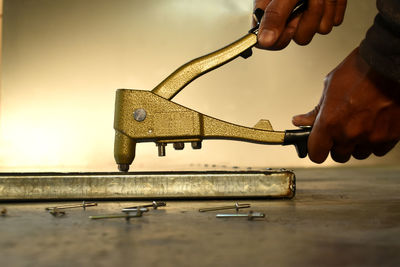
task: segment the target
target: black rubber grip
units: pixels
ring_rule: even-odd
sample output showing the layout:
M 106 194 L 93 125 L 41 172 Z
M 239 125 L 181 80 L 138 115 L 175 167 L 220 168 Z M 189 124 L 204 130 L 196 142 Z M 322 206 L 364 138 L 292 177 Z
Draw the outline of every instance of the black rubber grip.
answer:
M 264 14 L 264 10 L 260 8 L 256 8 L 258 9 L 254 10 L 253 14 L 255 15 L 258 21 L 259 22 L 260 22 Z
M 307 156 L 308 152 L 307 145 L 309 136 L 312 128 L 310 127 L 304 127 L 304 128 L 292 130 L 286 130 L 285 133 L 284 141 L 283 145 L 294 145 L 298 154 L 299 158 L 304 158 Z

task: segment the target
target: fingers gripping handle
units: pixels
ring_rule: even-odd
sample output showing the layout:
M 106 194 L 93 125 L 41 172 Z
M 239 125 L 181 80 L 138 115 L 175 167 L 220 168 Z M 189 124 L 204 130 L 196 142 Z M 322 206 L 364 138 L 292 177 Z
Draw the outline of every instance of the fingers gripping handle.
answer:
M 307 156 L 308 152 L 307 145 L 309 136 L 312 128 L 310 127 L 306 127 L 304 128 L 292 130 L 286 130 L 285 133 L 284 141 L 283 145 L 294 145 L 296 148 L 297 153 L 300 158 L 304 158 Z
M 293 11 L 292 12 L 287 20 L 287 22 L 291 21 L 294 18 L 306 10 L 308 6 L 308 1 L 306 0 L 299 0 L 294 7 Z M 252 29 L 251 28 L 250 32 L 254 32 L 257 30 L 258 30 L 259 25 L 264 15 L 264 10 L 260 8 L 256 8 L 253 13 L 253 17 L 256 22 L 256 26 Z

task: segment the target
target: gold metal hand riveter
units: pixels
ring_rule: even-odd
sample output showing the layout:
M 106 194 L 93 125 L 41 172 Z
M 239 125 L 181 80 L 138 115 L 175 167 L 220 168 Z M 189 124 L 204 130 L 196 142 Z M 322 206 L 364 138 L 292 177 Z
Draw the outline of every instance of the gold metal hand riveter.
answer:
M 219 67 L 240 56 L 244 58 L 251 56 L 252 52 L 251 48 L 257 43 L 258 25 L 241 38 L 225 47 L 209 54 L 195 59 L 183 65 L 171 74 L 151 91 L 124 89 L 118 89 L 116 95 L 114 125 L 115 133 L 114 156 L 120 171 L 128 171 L 134 159 L 136 143 L 145 142 L 155 142 L 158 147 L 159 156 L 165 156 L 165 147 L 168 143 L 172 143 L 175 149 L 180 150 L 184 148 L 184 143 L 191 143 L 193 149 L 200 149 L 202 140 L 207 139 L 221 139 L 242 141 L 263 144 L 295 145 L 299 157 L 307 157 L 307 141 L 311 128 L 281 131 L 274 131 L 268 120 L 260 120 L 253 128 L 237 125 L 208 116 L 173 102 L 170 100 L 187 85 L 196 78 L 214 69 Z M 263 11 L 255 14 L 260 22 Z

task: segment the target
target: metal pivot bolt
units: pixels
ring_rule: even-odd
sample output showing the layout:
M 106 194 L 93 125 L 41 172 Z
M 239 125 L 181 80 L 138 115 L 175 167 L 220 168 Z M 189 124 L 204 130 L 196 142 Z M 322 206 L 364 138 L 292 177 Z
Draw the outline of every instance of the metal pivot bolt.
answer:
M 246 208 L 250 208 L 251 205 L 249 204 L 243 204 L 235 203 L 234 205 L 230 206 L 223 206 L 207 208 L 203 208 L 199 209 L 199 212 L 215 211 L 220 210 L 232 209 L 236 209 L 236 211 L 239 211 L 239 209 Z
M 134 109 L 134 113 L 133 115 L 135 120 L 139 122 L 141 122 L 145 120 L 147 115 L 147 114 L 146 110 L 142 109 L 144 108 Z
M 216 218 L 232 218 L 243 217 L 247 217 L 249 221 L 250 220 L 253 220 L 255 218 L 265 218 L 265 214 L 263 213 L 250 211 L 248 214 L 244 213 L 228 214 L 218 214 L 217 213 Z
M 191 145 L 193 149 L 200 149 L 202 148 L 202 144 L 201 141 L 195 141 L 191 142 Z
M 153 209 L 157 209 L 159 207 L 166 206 L 166 202 L 153 201 L 151 204 L 141 205 L 139 206 L 129 207 L 122 209 L 123 213 L 125 210 L 129 210 L 141 208 L 153 207 Z
M 156 144 L 158 148 L 158 156 L 161 157 L 162 157 L 166 155 L 166 149 L 165 151 L 166 144 L 164 143 L 156 143 Z
M 172 144 L 174 145 L 173 146 L 175 150 L 183 150 L 185 145 L 183 142 L 176 142 Z

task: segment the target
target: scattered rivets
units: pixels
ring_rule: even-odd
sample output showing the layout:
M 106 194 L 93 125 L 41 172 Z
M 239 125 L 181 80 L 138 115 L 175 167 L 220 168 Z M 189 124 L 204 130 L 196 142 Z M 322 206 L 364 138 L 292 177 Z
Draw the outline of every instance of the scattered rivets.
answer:
M 142 212 L 139 211 L 134 214 L 129 213 L 123 214 L 117 214 L 99 215 L 89 216 L 89 219 L 95 220 L 100 219 L 108 219 L 121 218 L 125 218 L 128 222 L 130 219 L 131 218 L 138 217 L 142 217 Z
M 122 209 L 122 212 L 139 212 L 143 213 L 144 212 L 148 212 L 149 210 L 148 208 L 142 207 L 133 207 L 131 208 L 126 208 Z
M 97 206 L 98 204 L 94 202 L 87 202 L 83 201 L 82 204 L 70 205 L 66 205 L 54 207 L 46 207 L 45 210 L 51 210 L 58 209 L 56 210 L 67 209 L 78 208 L 82 207 L 85 211 L 86 209 L 86 207 Z
M 203 208 L 199 209 L 199 212 L 215 211 L 219 210 L 234 209 L 237 211 L 244 208 L 249 208 L 252 206 L 249 204 L 243 204 L 235 203 L 234 205 L 230 206 L 223 206 L 207 208 Z
M 139 206 L 129 207 L 122 209 L 123 212 L 135 209 L 151 207 L 153 207 L 153 209 L 157 209 L 159 207 L 166 206 L 166 202 L 154 201 L 150 204 L 142 205 Z
M 260 212 L 255 212 L 251 211 L 247 214 L 245 213 L 227 214 L 218 214 L 217 213 L 216 218 L 232 218 L 245 217 L 249 220 L 252 220 L 256 218 L 265 218 L 265 214 Z

